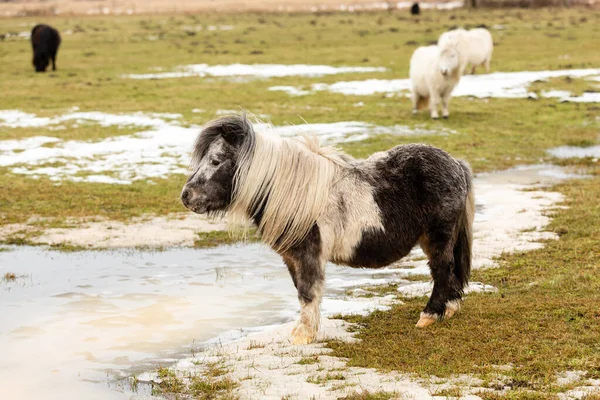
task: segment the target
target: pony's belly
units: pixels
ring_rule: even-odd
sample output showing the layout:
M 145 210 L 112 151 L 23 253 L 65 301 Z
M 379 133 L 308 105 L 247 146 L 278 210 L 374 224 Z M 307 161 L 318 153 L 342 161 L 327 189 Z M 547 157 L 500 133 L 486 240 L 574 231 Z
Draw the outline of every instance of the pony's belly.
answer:
M 406 244 L 398 243 L 392 243 L 386 240 L 381 240 L 365 238 L 355 249 L 352 255 L 346 259 L 342 260 L 333 260 L 334 263 L 360 268 L 381 268 L 389 265 L 399 260 L 404 256 L 408 255 L 415 243 Z

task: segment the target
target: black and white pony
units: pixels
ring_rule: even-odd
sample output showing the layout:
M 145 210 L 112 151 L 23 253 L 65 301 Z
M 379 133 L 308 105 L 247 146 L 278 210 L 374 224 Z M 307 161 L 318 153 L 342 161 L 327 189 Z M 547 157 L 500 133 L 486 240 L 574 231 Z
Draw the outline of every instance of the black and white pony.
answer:
M 425 327 L 441 319 L 451 317 L 459 308 L 464 289 L 468 282 L 471 264 L 472 227 L 474 208 L 471 173 L 467 164 L 434 147 L 418 144 L 398 146 L 388 151 L 377 153 L 365 160 L 356 160 L 330 147 L 320 147 L 316 137 L 306 136 L 290 139 L 255 132 L 246 115 L 221 117 L 208 123 L 197 137 L 193 153 L 192 171 L 180 195 L 184 205 L 193 212 L 201 214 L 227 213 L 232 223 L 256 224 L 263 240 L 282 256 L 297 289 L 301 308 L 300 318 L 292 333 L 292 343 L 297 344 L 310 343 L 315 339 L 320 323 L 320 304 L 325 276 L 325 265 L 328 261 L 353 267 L 376 268 L 388 265 L 406 256 L 418 242 L 427 255 L 434 285 L 432 294 L 416 326 Z

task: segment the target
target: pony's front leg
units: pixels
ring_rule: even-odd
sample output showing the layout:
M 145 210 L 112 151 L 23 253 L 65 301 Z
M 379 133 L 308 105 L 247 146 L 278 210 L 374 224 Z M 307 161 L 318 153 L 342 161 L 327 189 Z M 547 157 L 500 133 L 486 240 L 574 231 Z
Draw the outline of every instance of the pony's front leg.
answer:
M 443 94 L 441 99 L 442 103 L 442 114 L 443 118 L 447 119 L 449 116 L 449 110 L 448 108 L 451 95 L 451 91 L 449 89 L 447 92 Z
M 440 95 L 437 91 L 437 89 L 433 90 L 430 90 L 430 114 L 432 119 L 437 119 L 439 118 L 438 111 L 438 105 L 440 101 Z
M 301 308 L 299 320 L 291 333 L 291 342 L 294 344 L 306 344 L 311 343 L 315 340 L 320 324 L 320 306 L 324 281 L 324 263 L 320 261 L 317 254 L 295 254 L 291 255 L 287 254 L 284 258 L 296 287 Z

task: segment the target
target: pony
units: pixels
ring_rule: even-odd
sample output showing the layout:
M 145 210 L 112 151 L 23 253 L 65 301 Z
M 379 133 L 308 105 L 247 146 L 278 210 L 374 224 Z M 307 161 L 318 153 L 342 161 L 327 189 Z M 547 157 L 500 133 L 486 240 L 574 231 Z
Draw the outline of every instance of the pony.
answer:
M 471 74 L 474 74 L 477 66 L 484 66 L 487 72 L 489 73 L 493 50 L 493 39 L 490 32 L 482 26 L 468 31 L 462 28 L 459 28 L 448 31 L 441 34 L 438 40 L 438 46 L 443 47 L 450 45 L 456 46 L 460 54 L 460 76 L 464 75 L 468 65 L 471 64 Z
M 183 206 L 196 213 L 214 215 L 226 214 L 233 226 L 254 224 L 264 242 L 280 254 L 293 280 L 301 307 L 300 316 L 290 335 L 292 344 L 308 344 L 315 340 L 320 325 L 320 305 L 325 279 L 325 264 L 329 262 L 353 267 L 378 268 L 391 264 L 408 254 L 415 245 L 419 244 L 429 259 L 429 265 L 434 284 L 433 291 L 416 325 L 422 328 L 442 319 L 451 317 L 459 310 L 464 290 L 468 282 L 471 266 L 472 229 L 474 208 L 472 174 L 468 165 L 438 148 L 422 144 L 401 145 L 384 152 L 378 152 L 364 160 L 357 160 L 332 147 L 321 147 L 316 136 L 306 135 L 293 138 L 283 138 L 270 133 L 256 133 L 246 114 L 221 117 L 205 124 L 194 143 L 190 173 L 181 193 Z
M 443 47 L 435 45 L 420 47 L 415 50 L 410 61 L 409 75 L 411 82 L 412 113 L 416 114 L 419 109 L 429 106 L 431 119 L 439 119 L 438 104 L 442 103 L 442 116 L 447 119 L 449 115 L 448 107 L 452 92 L 460 80 L 460 54 L 455 42 L 447 41 Z
M 56 55 L 61 42 L 61 39 L 58 31 L 48 25 L 38 24 L 32 29 L 31 36 L 31 40 L 33 51 L 33 62 L 36 72 L 45 72 L 50 60 L 52 61 L 52 68 L 54 72 L 56 69 Z
M 475 74 L 476 67 L 481 66 L 485 67 L 486 72 L 490 73 L 490 65 L 492 57 L 494 44 L 493 43 L 493 39 L 491 33 L 483 27 L 478 27 L 467 31 L 466 39 L 467 39 L 469 46 L 469 56 L 468 60 L 471 67 L 471 74 Z
M 416 3 L 413 3 L 410 9 L 411 16 L 412 15 L 420 15 L 420 7 L 418 2 L 414 2 Z

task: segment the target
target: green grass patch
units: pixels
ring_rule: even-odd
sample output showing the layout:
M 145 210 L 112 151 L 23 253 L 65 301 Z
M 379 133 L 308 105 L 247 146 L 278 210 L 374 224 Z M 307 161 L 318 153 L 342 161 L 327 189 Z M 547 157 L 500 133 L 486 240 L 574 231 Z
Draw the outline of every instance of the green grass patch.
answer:
M 460 398 L 462 395 L 462 389 L 456 386 L 452 386 L 454 387 L 451 387 L 434 391 L 432 394 L 434 396 L 445 397 L 443 398 L 449 399 Z
M 313 356 L 309 357 L 304 357 L 299 360 L 296 364 L 303 365 L 310 365 L 315 364 L 319 362 L 319 357 L 317 356 Z
M 566 76 L 567 77 L 552 78 L 542 81 L 537 81 L 530 85 L 529 90 L 539 95 L 540 95 L 542 91 L 557 90 L 562 90 L 570 92 L 574 96 L 580 96 L 585 92 L 593 92 L 600 91 L 600 82 L 579 78 L 573 78 Z
M 251 340 L 249 346 L 248 345 L 248 350 L 259 349 L 263 348 L 266 346 L 265 343 Z
M 112 185 L 96 183 L 76 183 L 67 181 L 56 183 L 46 178 L 32 179 L 10 174 L 5 168 L 0 175 L 0 220 L 2 224 L 27 222 L 33 216 L 44 218 L 55 218 L 63 222 L 66 218 L 103 217 L 115 220 L 125 220 L 149 214 L 162 215 L 184 211 L 179 196 L 181 188 L 185 182 L 185 176 L 177 175 L 164 179 L 158 179 L 147 181 L 136 181 L 129 185 Z
M 309 383 L 320 385 L 323 385 L 331 381 L 334 381 L 345 380 L 346 378 L 343 374 L 339 373 L 335 373 L 329 372 L 324 375 L 317 375 L 308 377 L 306 380 Z
M 505 374 L 508 386 L 538 393 L 553 393 L 561 388 L 556 385 L 556 374 L 568 370 L 588 371 L 589 376 L 599 376 L 600 350 L 598 339 L 600 328 L 600 314 L 596 306 L 600 298 L 600 205 L 597 200 L 600 195 L 600 177 L 591 179 L 570 181 L 552 188 L 565 194 L 567 208 L 556 210 L 549 230 L 570 227 L 557 241 L 548 241 L 543 249 L 522 253 L 503 255 L 500 260 L 501 268 L 474 271 L 472 280 L 486 282 L 499 288 L 498 293 L 472 294 L 467 297 L 463 311 L 454 318 L 424 330 L 413 328 L 424 305 L 423 298 L 408 300 L 386 312 L 377 312 L 365 317 L 353 316 L 351 321 L 360 323 L 359 343 L 329 342 L 336 356 L 350 358 L 349 365 L 400 371 L 425 376 L 450 377 L 457 374 L 474 374 L 486 378 Z M 513 368 L 500 371 L 500 367 L 507 365 Z
M 239 398 L 233 393 L 238 384 L 229 377 L 224 375 L 229 372 L 218 365 L 209 365 L 205 374 L 190 375 L 183 377 L 179 376 L 174 372 L 167 368 L 161 367 L 157 370 L 158 382 L 153 384 L 153 395 L 167 396 L 167 398 L 191 398 L 203 400 L 221 399 L 224 400 L 233 400 Z
M 158 379 L 161 381 L 155 385 L 153 389 L 153 394 L 172 393 L 182 393 L 186 388 L 185 383 L 171 370 L 167 368 L 163 367 L 159 367 L 157 371 Z
M 368 391 L 364 390 L 366 391 L 355 392 L 348 395 L 344 397 L 340 398 L 340 400 L 388 400 L 398 398 L 399 394 L 397 393 L 381 391 L 373 392 Z
M 251 229 L 246 235 L 239 233 L 225 231 L 221 231 L 199 232 L 197 237 L 194 242 L 194 247 L 199 248 L 209 248 L 227 244 L 234 244 L 242 242 L 250 243 L 259 241 L 260 237 L 255 229 Z
M 417 274 L 417 275 L 412 274 L 404 277 L 401 279 L 413 282 L 416 282 L 431 281 L 431 278 L 432 279 L 430 275 L 421 274 Z

